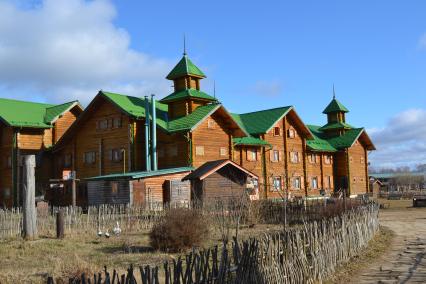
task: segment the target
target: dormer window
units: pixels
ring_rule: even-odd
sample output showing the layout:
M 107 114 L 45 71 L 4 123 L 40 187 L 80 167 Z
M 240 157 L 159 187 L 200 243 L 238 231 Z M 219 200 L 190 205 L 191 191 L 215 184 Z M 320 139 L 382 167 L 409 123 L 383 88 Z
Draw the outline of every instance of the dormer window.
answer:
M 288 129 L 288 137 L 291 138 L 295 138 L 295 130 L 293 129 Z
M 208 128 L 210 129 L 214 129 L 215 127 L 215 121 L 212 119 L 208 119 Z

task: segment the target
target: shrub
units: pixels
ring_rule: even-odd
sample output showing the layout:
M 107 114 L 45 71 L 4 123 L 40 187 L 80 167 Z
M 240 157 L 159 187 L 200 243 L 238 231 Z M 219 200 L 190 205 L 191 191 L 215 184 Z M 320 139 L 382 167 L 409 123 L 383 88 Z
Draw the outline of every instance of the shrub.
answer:
M 178 209 L 171 209 L 166 215 L 163 220 L 154 226 L 150 233 L 150 243 L 153 248 L 163 251 L 170 252 L 180 252 L 191 247 L 203 245 L 202 244 L 208 233 L 208 225 L 199 210 L 193 210 L 180 208 Z

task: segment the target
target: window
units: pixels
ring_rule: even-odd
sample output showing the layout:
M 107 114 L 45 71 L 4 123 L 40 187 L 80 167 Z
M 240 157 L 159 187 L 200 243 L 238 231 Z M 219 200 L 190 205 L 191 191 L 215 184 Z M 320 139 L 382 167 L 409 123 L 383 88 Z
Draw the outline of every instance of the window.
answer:
M 83 160 L 84 158 L 84 163 L 87 164 L 94 164 L 96 160 L 96 152 L 94 151 L 90 151 L 92 152 L 85 152 L 84 155 Z
M 325 159 L 325 164 L 331 164 L 332 159 L 331 155 L 327 155 L 323 158 Z
M 210 129 L 214 129 L 215 127 L 215 121 L 212 119 L 208 119 L 208 128 Z
M 282 186 L 282 182 L 281 177 L 277 176 L 279 177 L 273 177 L 273 184 L 272 191 L 280 191 Z
M 227 156 L 228 152 L 226 147 L 220 147 L 220 156 Z
M 12 158 L 10 155 L 6 157 L 5 161 L 4 165 L 5 163 L 5 168 L 11 168 L 12 166 Z
M 280 159 L 280 154 L 279 150 L 273 150 L 271 153 L 271 161 L 274 162 L 278 162 Z
M 300 189 L 301 187 L 301 178 L 299 177 L 294 177 L 292 180 L 292 185 L 294 189 Z
M 64 155 L 63 166 L 66 167 L 71 167 L 72 161 L 72 155 L 70 154 L 66 154 Z
M 248 149 L 247 152 L 247 160 L 250 161 L 257 161 L 257 153 L 256 149 Z
M 204 156 L 204 146 L 196 146 L 195 151 L 196 156 Z
M 281 135 L 281 131 L 280 127 L 274 127 L 273 132 L 274 136 L 280 136 Z
M 291 152 L 290 153 L 290 159 L 292 163 L 299 163 L 299 153 L 294 151 L 293 151 Z
M 111 182 L 111 195 L 113 196 L 117 196 L 118 192 L 118 183 L 116 182 Z
M 108 121 L 107 119 L 104 119 L 97 121 L 97 129 L 100 130 L 106 130 L 108 127 Z
M 309 154 L 309 161 L 311 164 L 315 164 L 316 162 L 316 154 Z
M 173 157 L 177 156 L 178 152 L 177 145 L 171 145 L 168 149 L 168 151 L 169 155 Z
M 122 126 L 122 122 L 121 117 L 115 117 L 113 120 L 113 128 L 120 128 Z
M 288 137 L 291 138 L 295 138 L 295 130 L 293 129 L 289 129 L 288 132 Z
M 312 177 L 311 180 L 311 188 L 313 189 L 317 189 L 318 187 L 318 178 L 316 177 Z
M 124 150 L 122 149 L 113 149 L 111 150 L 110 151 L 110 155 L 109 159 L 112 161 L 117 162 L 119 162 L 123 160 L 123 154 Z

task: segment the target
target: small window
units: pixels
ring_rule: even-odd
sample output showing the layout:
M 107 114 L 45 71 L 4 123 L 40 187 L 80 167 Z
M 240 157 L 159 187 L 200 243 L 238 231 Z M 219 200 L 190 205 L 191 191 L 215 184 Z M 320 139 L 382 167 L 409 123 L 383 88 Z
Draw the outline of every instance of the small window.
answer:
M 311 188 L 313 189 L 317 189 L 318 187 L 318 178 L 316 177 L 312 177 L 311 180 Z
M 113 120 L 113 128 L 118 128 L 122 127 L 122 122 L 121 117 L 115 117 Z
M 301 187 L 301 178 L 299 177 L 294 177 L 292 180 L 292 185 L 294 189 L 300 189 Z
M 309 154 L 309 161 L 311 164 L 315 164 L 316 162 L 316 154 Z
M 274 127 L 273 132 L 274 136 L 280 136 L 281 135 L 281 131 L 280 127 Z
M 292 163 L 299 163 L 300 159 L 299 161 L 299 153 L 294 151 L 293 151 L 291 152 L 290 153 L 290 159 Z
M 96 152 L 92 151 L 90 152 L 85 152 L 84 155 L 83 160 L 84 158 L 84 163 L 87 164 L 94 164 L 96 160 Z
M 273 162 L 278 162 L 280 159 L 280 154 L 279 150 L 274 150 L 272 151 L 271 160 Z
M 361 157 L 360 161 L 362 165 L 363 163 L 364 165 L 364 160 L 365 162 L 364 157 Z
M 214 129 L 215 127 L 215 121 L 212 119 L 208 119 L 208 128 L 210 129 Z
M 118 162 L 119 162 L 123 160 L 123 154 L 124 150 L 122 149 L 112 149 L 110 152 L 110 157 L 109 157 L 111 161 Z
M 11 168 L 12 166 L 12 158 L 10 155 L 6 157 L 5 161 L 4 165 L 5 163 L 5 168 Z
M 116 182 L 111 182 L 111 192 L 112 196 L 117 196 L 118 192 L 118 183 Z
M 70 154 L 66 154 L 64 155 L 63 166 L 66 167 L 71 167 L 72 161 L 72 155 Z
M 167 149 L 169 154 L 169 155 L 173 157 L 177 156 L 178 152 L 177 145 L 172 145 Z
M 108 119 L 101 119 L 103 120 L 99 120 L 97 123 L 97 129 L 100 130 L 104 130 L 108 129 Z
M 247 152 L 247 160 L 250 161 L 257 161 L 257 153 L 256 149 L 248 149 Z
M 324 158 L 325 164 L 331 164 L 332 159 L 331 155 L 326 155 Z
M 295 130 L 293 129 L 289 129 L 288 132 L 288 137 L 291 138 L 295 138 Z
M 220 147 L 220 156 L 227 156 L 228 152 L 226 147 Z
M 271 189 L 273 190 L 271 191 L 280 191 L 282 187 L 282 181 L 281 177 L 277 176 L 279 177 L 273 177 L 273 185 Z
M 204 146 L 196 146 L 195 151 L 196 156 L 204 156 Z

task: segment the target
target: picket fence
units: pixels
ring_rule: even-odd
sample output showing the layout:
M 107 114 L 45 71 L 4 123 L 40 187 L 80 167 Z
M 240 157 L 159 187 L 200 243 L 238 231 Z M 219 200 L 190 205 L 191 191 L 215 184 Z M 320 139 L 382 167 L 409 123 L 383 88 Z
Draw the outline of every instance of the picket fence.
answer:
M 305 222 L 300 226 L 291 227 L 275 233 L 267 233 L 262 237 L 254 238 L 241 242 L 234 240 L 231 244 L 200 251 L 194 250 L 190 253 L 170 262 L 165 262 L 163 266 L 141 266 L 136 269 L 132 266 L 124 273 L 120 273 L 115 270 L 110 271 L 105 267 L 104 271 L 91 275 L 83 275 L 76 279 L 69 279 L 68 283 L 133 284 L 158 284 L 233 283 L 314 283 L 321 282 L 329 277 L 338 266 L 361 252 L 379 229 L 378 212 L 379 208 L 375 203 L 356 207 L 338 216 L 323 219 L 319 221 Z M 62 281 L 48 276 L 47 283 L 52 284 Z

